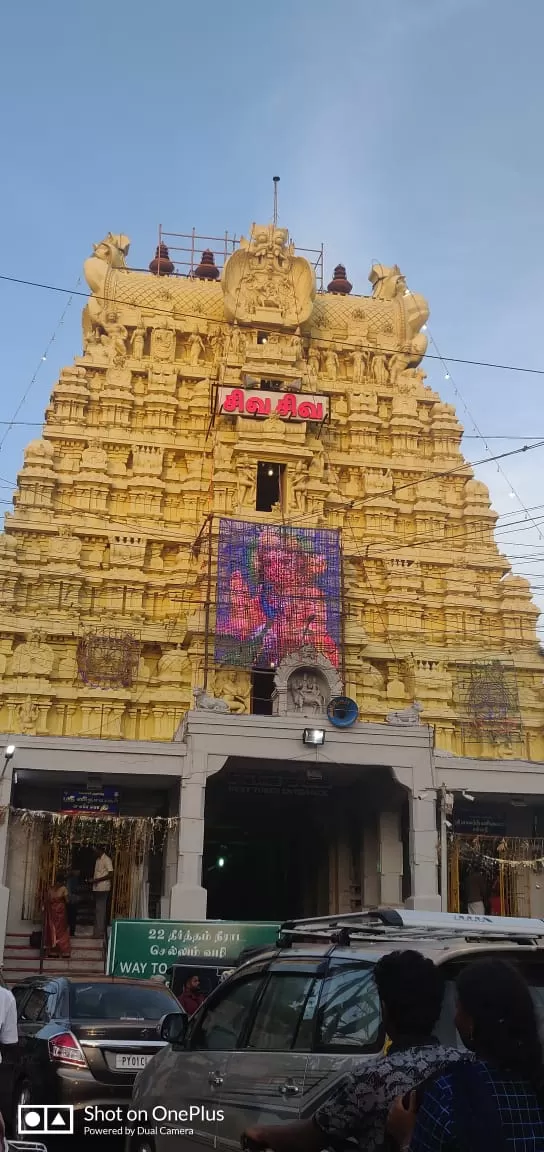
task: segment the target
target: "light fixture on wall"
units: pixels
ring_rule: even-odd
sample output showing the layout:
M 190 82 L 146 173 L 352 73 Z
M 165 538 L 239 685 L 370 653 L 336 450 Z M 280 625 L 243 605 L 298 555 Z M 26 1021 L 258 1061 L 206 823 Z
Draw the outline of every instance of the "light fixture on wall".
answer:
M 7 767 L 14 755 L 17 747 L 13 744 L 8 744 L 4 750 L 4 760 L 0 774 L 0 780 L 3 780 L 6 772 Z
M 303 732 L 303 743 L 307 745 L 316 746 L 323 745 L 325 741 L 325 730 L 314 728 L 306 728 Z

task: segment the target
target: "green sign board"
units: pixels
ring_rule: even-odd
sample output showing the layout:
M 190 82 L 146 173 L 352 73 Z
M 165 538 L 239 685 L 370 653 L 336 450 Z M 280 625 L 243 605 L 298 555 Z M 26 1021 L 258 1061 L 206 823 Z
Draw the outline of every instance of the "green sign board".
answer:
M 271 923 L 214 921 L 186 922 L 163 920 L 115 920 L 112 926 L 108 951 L 107 968 L 108 975 L 141 978 L 164 975 L 173 964 L 202 959 L 217 960 L 218 965 L 234 963 L 244 948 L 274 946 L 280 925 Z

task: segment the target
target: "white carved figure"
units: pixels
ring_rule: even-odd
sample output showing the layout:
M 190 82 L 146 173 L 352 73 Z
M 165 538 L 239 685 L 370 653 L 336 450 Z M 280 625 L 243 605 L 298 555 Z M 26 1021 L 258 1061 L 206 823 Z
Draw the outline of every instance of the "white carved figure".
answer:
M 294 677 L 291 684 L 291 693 L 295 712 L 304 713 L 307 709 L 317 715 L 325 710 L 325 700 L 320 688 L 318 678 L 306 672 L 302 673 Z
M 191 366 L 196 366 L 199 364 L 201 357 L 205 350 L 203 341 L 199 333 L 195 331 L 190 338 L 189 343 L 189 359 Z
M 105 333 L 101 338 L 101 342 L 108 351 L 112 364 L 119 367 L 124 365 L 127 353 L 127 345 L 128 331 L 126 327 L 120 323 L 115 313 L 111 313 L 107 315 L 104 325 Z
M 176 340 L 175 326 L 171 318 L 166 317 L 158 328 L 153 328 L 151 339 L 151 358 L 164 362 L 173 360 L 175 356 Z
M 333 349 L 329 349 L 326 353 L 325 358 L 325 371 L 327 376 L 332 380 L 336 380 L 338 372 L 339 358 L 337 354 Z
M 142 325 L 135 328 L 132 339 L 132 354 L 135 359 L 140 360 L 144 357 L 144 344 L 146 332 L 146 328 Z
M 354 384 L 359 384 L 363 381 L 365 373 L 365 357 L 361 349 L 356 349 L 352 355 L 353 372 L 352 377 Z
M 310 348 L 307 359 L 307 363 L 308 379 L 310 384 L 313 385 L 317 384 L 319 375 L 320 363 L 320 357 L 318 349 L 314 348 Z
M 252 496 L 255 485 L 255 470 L 254 466 L 248 463 L 240 463 L 237 468 L 238 502 L 240 508 L 244 507 Z
M 230 347 L 229 349 L 233 356 L 239 357 L 238 356 L 243 355 L 245 348 L 245 338 L 235 321 L 230 333 Z
M 421 723 L 420 717 L 423 707 L 420 703 L 414 702 L 411 706 L 403 710 L 395 711 L 388 714 L 385 722 L 391 725 L 406 726 L 415 726 Z
M 17 713 L 21 734 L 30 735 L 35 734 L 37 725 L 39 718 L 39 708 L 37 704 L 33 702 L 31 697 L 27 697 L 17 708 Z
M 299 461 L 296 467 L 294 477 L 291 486 L 291 490 L 294 501 L 296 511 L 303 513 L 306 509 L 306 493 L 308 482 L 307 466 L 305 461 Z
M 389 372 L 385 355 L 381 353 L 374 353 L 372 360 L 372 371 L 375 382 L 378 386 L 382 386 L 386 384 L 389 378 Z
M 228 704 L 223 700 L 212 696 L 206 693 L 204 688 L 196 688 L 193 693 L 195 700 L 195 706 L 197 710 L 203 710 L 220 713 L 230 713 Z

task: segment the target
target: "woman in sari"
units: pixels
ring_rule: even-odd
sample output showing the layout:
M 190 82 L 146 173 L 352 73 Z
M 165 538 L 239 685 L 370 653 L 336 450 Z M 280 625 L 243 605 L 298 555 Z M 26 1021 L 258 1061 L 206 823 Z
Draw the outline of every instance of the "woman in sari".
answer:
M 67 910 L 68 892 L 63 875 L 58 875 L 46 895 L 44 913 L 44 927 L 43 944 L 46 955 L 54 957 L 70 958 L 71 944 Z

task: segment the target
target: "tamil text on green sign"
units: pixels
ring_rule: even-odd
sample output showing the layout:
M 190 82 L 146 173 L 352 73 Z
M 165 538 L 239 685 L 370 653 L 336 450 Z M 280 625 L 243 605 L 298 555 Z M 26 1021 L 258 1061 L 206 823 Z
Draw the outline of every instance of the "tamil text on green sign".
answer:
M 219 964 L 235 963 L 241 951 L 246 948 L 274 945 L 279 928 L 278 924 L 267 923 L 215 922 L 185 922 L 158 920 L 118 920 L 113 923 L 108 954 L 108 975 L 144 978 L 165 974 L 173 964 L 187 960 L 216 959 Z

